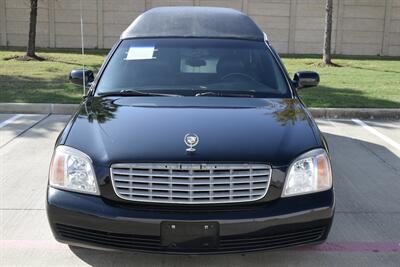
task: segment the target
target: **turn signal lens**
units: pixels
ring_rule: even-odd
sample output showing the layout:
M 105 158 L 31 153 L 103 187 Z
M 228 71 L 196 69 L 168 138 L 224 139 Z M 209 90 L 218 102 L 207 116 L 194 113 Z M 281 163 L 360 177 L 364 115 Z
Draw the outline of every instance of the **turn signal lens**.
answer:
M 330 188 L 332 185 L 332 176 L 330 164 L 328 157 L 325 155 L 319 155 L 315 158 L 317 158 L 317 162 L 318 176 L 317 174 L 318 189 L 323 189 Z

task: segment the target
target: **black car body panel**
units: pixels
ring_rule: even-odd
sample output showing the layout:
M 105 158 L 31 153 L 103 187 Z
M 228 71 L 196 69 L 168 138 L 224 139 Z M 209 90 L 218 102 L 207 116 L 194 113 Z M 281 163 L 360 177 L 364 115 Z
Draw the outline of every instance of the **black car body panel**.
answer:
M 208 254 L 242 252 L 282 248 L 306 244 L 315 244 L 320 243 L 326 239 L 331 226 L 334 208 L 334 201 L 333 192 L 329 191 L 298 197 L 288 198 L 262 205 L 234 208 L 227 206 L 219 208 L 206 210 L 202 209 L 183 210 L 142 207 L 134 207 L 128 208 L 100 198 L 50 188 L 48 194 L 48 203 L 47 210 L 55 238 L 59 241 L 73 245 L 106 250 L 128 250 L 175 254 Z M 185 246 L 162 246 L 160 225 L 164 222 L 207 223 L 214 222 L 219 224 L 219 245 L 214 248 L 189 248 Z
M 230 38 L 246 40 L 264 41 L 264 35 L 261 29 L 255 24 L 253 20 L 241 12 L 227 8 L 191 7 L 170 7 L 166 8 L 154 8 L 144 13 L 135 20 L 121 35 L 121 39 L 138 38 L 163 38 L 168 37 L 191 38 Z
M 71 245 L 110 250 L 128 250 L 163 253 L 211 254 L 263 250 L 323 242 L 327 238 L 333 218 L 335 203 L 333 188 L 320 192 L 288 197 L 281 197 L 290 166 L 301 154 L 317 149 L 328 150 L 326 141 L 298 95 L 295 87 L 277 54 L 270 45 L 262 32 L 249 17 L 237 11 L 220 8 L 158 8 L 147 12 L 138 18 L 121 36 L 121 40 L 113 47 L 91 86 L 88 94 L 57 140 L 56 145 L 74 148 L 90 156 L 99 189 L 99 196 L 68 191 L 48 186 L 47 199 L 47 212 L 51 228 L 57 240 Z M 272 54 L 288 88 L 288 93 L 283 97 L 237 97 L 184 95 L 180 96 L 101 96 L 96 90 L 106 68 L 118 47 L 126 40 L 144 38 L 180 38 L 206 41 L 216 39 L 255 42 L 260 42 Z M 122 199 L 117 195 L 113 186 L 110 167 L 120 163 L 235 164 L 268 164 L 272 170 L 265 197 L 249 202 L 194 204 L 149 203 Z M 196 133 L 199 137 L 195 153 L 188 153 L 184 138 L 186 133 Z M 193 233 L 201 230 L 203 226 L 205 230 L 202 241 Z M 175 227 L 186 229 L 178 233 L 174 232 Z M 155 27 L 154 23 L 163 27 Z
M 140 97 L 126 97 L 122 98 L 96 98 L 82 106 L 68 137 L 64 144 L 86 152 L 94 161 L 96 166 L 108 166 L 112 163 L 123 162 L 163 162 L 167 159 L 172 162 L 267 162 L 273 166 L 285 166 L 290 164 L 292 160 L 302 153 L 315 148 L 321 147 L 321 143 L 316 138 L 309 118 L 298 101 L 294 100 L 286 100 L 241 98 L 205 97 L 144 98 Z M 199 148 L 195 154 L 187 155 L 183 136 L 189 132 L 196 132 L 200 137 Z M 229 133 L 229 143 L 225 140 Z
M 84 151 L 92 158 L 96 167 L 99 184 L 103 197 L 122 202 L 114 193 L 110 180 L 109 168 L 112 163 L 149 162 L 176 162 L 184 163 L 201 162 L 248 162 L 255 163 L 268 162 L 273 167 L 273 174 L 268 194 L 263 200 L 279 199 L 285 178 L 285 172 L 291 161 L 299 155 L 311 149 L 320 147 L 324 144 L 314 137 L 312 122 L 298 101 L 294 100 L 258 99 L 224 98 L 217 97 L 203 98 L 180 97 L 174 98 L 157 98 L 125 97 L 123 98 L 95 98 L 90 102 L 82 105 L 74 120 L 66 142 L 59 143 Z M 201 138 L 199 148 L 195 154 L 188 154 L 182 138 L 188 132 L 197 132 Z M 224 141 L 229 134 L 229 143 Z M 158 123 L 147 123 L 148 119 Z

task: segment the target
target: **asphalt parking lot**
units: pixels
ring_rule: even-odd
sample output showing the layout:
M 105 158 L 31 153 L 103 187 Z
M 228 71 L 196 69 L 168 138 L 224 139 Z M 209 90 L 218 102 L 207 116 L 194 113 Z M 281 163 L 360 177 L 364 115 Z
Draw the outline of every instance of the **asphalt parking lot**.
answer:
M 67 121 L 69 116 L 55 115 L 0 114 L 0 266 L 82 266 L 86 265 L 103 266 L 283 266 L 400 266 L 400 121 L 322 120 L 317 120 L 328 141 L 333 158 L 334 180 L 337 203 L 333 227 L 327 242 L 323 245 L 268 252 L 211 256 L 176 256 L 96 251 L 85 249 L 71 249 L 66 245 L 57 243 L 53 238 L 48 225 L 44 206 L 48 167 L 55 140 Z

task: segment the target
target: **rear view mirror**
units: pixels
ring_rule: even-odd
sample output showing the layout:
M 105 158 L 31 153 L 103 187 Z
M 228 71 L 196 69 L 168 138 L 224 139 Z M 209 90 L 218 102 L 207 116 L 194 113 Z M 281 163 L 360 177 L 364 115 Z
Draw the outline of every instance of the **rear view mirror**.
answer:
M 73 84 L 83 85 L 83 80 L 85 76 L 85 86 L 86 86 L 92 82 L 94 81 L 94 74 L 91 70 L 75 69 L 70 72 L 69 77 L 70 82 L 75 83 Z
M 320 80 L 319 75 L 318 73 L 311 71 L 300 71 L 296 73 L 295 73 L 293 81 L 295 82 L 297 88 L 299 89 L 301 88 L 314 87 L 318 85 Z
M 199 67 L 206 66 L 207 64 L 205 60 L 196 58 L 188 58 L 190 59 L 186 59 L 186 64 L 192 67 Z

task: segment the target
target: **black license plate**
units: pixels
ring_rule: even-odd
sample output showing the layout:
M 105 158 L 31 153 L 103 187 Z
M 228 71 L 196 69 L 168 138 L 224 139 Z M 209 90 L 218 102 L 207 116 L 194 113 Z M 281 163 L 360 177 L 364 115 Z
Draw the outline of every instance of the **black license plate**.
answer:
M 195 249 L 203 249 L 214 248 L 218 247 L 219 225 L 217 222 L 161 222 L 161 239 L 162 245 L 168 247 L 172 249 L 182 249 L 186 250 Z

